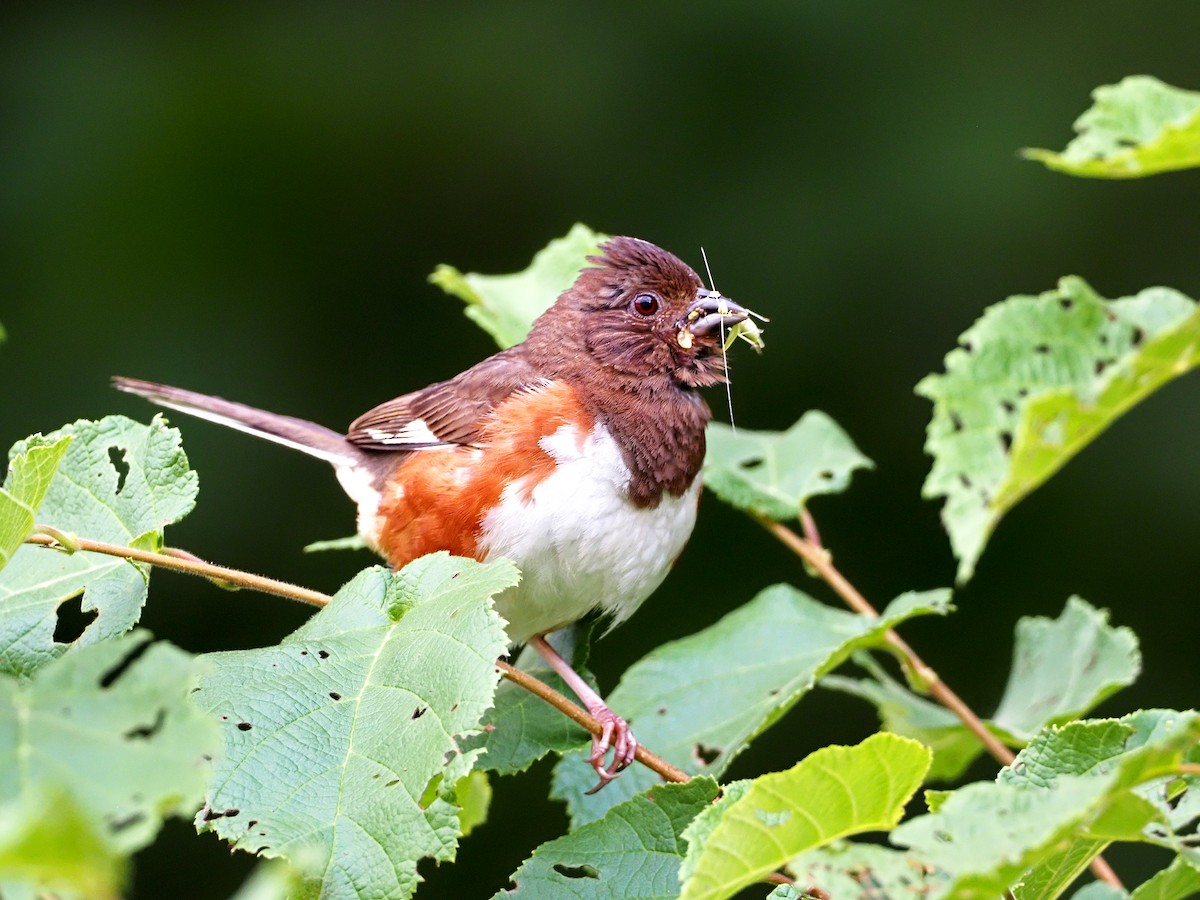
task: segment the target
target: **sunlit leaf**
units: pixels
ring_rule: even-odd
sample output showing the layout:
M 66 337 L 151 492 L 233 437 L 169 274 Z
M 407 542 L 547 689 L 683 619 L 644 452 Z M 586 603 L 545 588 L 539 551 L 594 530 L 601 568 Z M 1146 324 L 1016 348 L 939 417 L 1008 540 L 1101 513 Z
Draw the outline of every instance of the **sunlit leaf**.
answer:
M 1151 76 L 1128 76 L 1118 84 L 1101 86 L 1093 92 L 1095 104 L 1080 116 L 1073 126 L 1078 133 L 1061 154 L 1041 149 L 1026 149 L 1024 156 L 1042 162 L 1049 168 L 1079 176 L 1114 178 L 1138 177 L 1200 165 L 1200 93 L 1180 89 L 1166 84 Z
M 1058 289 L 1035 296 L 1016 296 L 992 307 L 959 339 L 960 346 L 946 356 L 946 374 L 926 376 L 915 390 L 935 403 L 924 448 L 935 460 L 923 487 L 923 496 L 947 498 L 942 514 L 959 565 L 958 580 L 967 581 L 996 523 L 1020 500 L 1044 482 L 1123 413 L 1159 387 L 1193 368 L 1200 359 L 1200 317 L 1192 300 L 1169 288 L 1149 288 L 1133 296 L 1107 302 L 1076 276 L 1061 279 Z
M 501 347 L 512 346 L 525 338 L 535 318 L 548 308 L 574 281 L 580 270 L 587 265 L 586 257 L 597 252 L 599 245 L 607 237 L 577 223 L 564 237 L 552 241 L 536 254 L 529 267 L 520 272 L 506 275 L 483 275 L 476 273 L 464 273 L 446 264 L 439 265 L 429 279 L 432 283 L 467 303 L 466 314 L 492 336 Z
M 33 528 L 37 513 L 70 442 L 70 437 L 63 436 L 56 439 L 31 438 L 25 443 L 23 452 L 12 454 L 3 486 L 0 490 L 0 569 L 4 568 Z
M 1135 889 L 1130 896 L 1131 900 L 1185 900 L 1200 894 L 1200 871 L 1184 857 L 1177 856 L 1168 867 L 1160 871 Z
M 708 448 L 703 473 L 704 485 L 724 500 L 744 510 L 778 520 L 796 519 L 805 504 L 814 496 L 844 491 L 855 469 L 873 467 L 873 463 L 860 453 L 846 433 L 827 414 L 814 410 L 806 413 L 788 431 L 778 432 L 735 429 L 721 423 L 711 423 L 707 431 Z
M 775 585 L 705 630 L 659 647 L 628 669 L 607 699 L 613 709 L 627 718 L 639 740 L 671 763 L 690 773 L 719 777 L 751 740 L 779 719 L 812 688 L 818 678 L 842 663 L 857 649 L 881 645 L 886 631 L 914 616 L 949 612 L 949 592 L 944 590 L 905 594 L 891 602 L 879 618 L 865 617 L 822 604 L 787 585 Z M 633 767 L 597 794 L 585 794 L 595 783 L 595 774 L 578 752 L 564 757 L 555 771 L 552 795 L 567 801 L 573 824 L 594 820 L 620 801 L 654 784 L 658 776 L 643 767 Z
M 879 845 L 841 841 L 803 853 L 787 865 L 787 871 L 794 879 L 797 886 L 818 888 L 837 900 L 877 900 L 888 898 L 936 896 L 937 890 L 946 879 L 945 875 L 925 865 L 910 854 Z M 770 896 L 781 897 L 790 895 L 779 893 Z M 793 896 L 800 897 L 798 890 Z
M 930 752 L 918 742 L 888 734 L 876 734 L 854 747 L 829 746 L 816 751 L 789 770 L 760 776 L 704 811 L 684 832 L 689 848 L 680 872 L 683 900 L 704 900 L 728 897 L 792 860 L 799 854 L 851 834 L 891 829 L 899 820 L 909 799 L 920 785 L 930 762 Z
M 179 433 L 158 416 L 147 426 L 117 415 L 95 422 L 79 421 L 43 438 L 39 436 L 18 443 L 10 452 L 10 459 L 64 437 L 72 439 L 38 511 L 39 521 L 65 532 L 119 545 L 154 549 L 161 545 L 163 528 L 186 514 L 194 504 L 198 482 L 180 445 Z M 109 555 L 83 552 L 69 554 L 23 544 L 0 574 L 0 671 L 27 674 L 64 652 L 70 646 L 86 646 L 123 633 L 137 622 L 147 594 L 148 567 Z M 82 593 L 82 612 L 96 612 L 95 618 L 71 645 L 54 641 L 58 606 Z
M 340 590 L 330 604 L 276 647 L 209 655 L 213 669 L 193 698 L 219 721 L 227 755 L 217 764 L 198 825 L 215 831 L 237 848 L 269 857 L 284 856 L 311 877 L 325 896 L 364 898 L 409 897 L 419 881 L 415 865 L 421 858 L 452 859 L 463 824 L 455 787 L 471 768 L 478 751 L 462 752 L 457 739 L 474 732 L 494 696 L 498 675 L 493 662 L 507 647 L 502 619 L 491 609 L 490 597 L 517 581 L 517 571 L 505 560 L 484 564 L 439 553 L 421 558 L 397 573 L 369 568 Z
M 679 867 L 687 846 L 681 835 L 686 825 L 717 796 L 717 784 L 709 778 L 697 778 L 685 784 L 663 784 L 629 799 L 609 810 L 604 817 L 581 827 L 566 836 L 544 844 L 511 876 L 514 887 L 495 896 L 553 900 L 564 897 L 604 900 L 675 898 L 679 890 Z

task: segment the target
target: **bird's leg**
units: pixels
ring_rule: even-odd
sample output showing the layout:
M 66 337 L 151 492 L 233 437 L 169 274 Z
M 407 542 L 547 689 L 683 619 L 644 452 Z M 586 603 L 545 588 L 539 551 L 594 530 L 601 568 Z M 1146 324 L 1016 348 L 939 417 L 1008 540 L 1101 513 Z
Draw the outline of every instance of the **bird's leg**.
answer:
M 546 661 L 580 699 L 591 715 L 597 719 L 603 727 L 602 734 L 593 736 L 591 754 L 587 759 L 600 777 L 600 781 L 589 793 L 594 793 L 611 781 L 634 760 L 637 747 L 637 742 L 626 721 L 611 710 L 600 697 L 569 664 L 541 635 L 531 638 L 528 642 Z M 613 765 L 605 767 L 605 758 L 611 746 L 613 753 Z

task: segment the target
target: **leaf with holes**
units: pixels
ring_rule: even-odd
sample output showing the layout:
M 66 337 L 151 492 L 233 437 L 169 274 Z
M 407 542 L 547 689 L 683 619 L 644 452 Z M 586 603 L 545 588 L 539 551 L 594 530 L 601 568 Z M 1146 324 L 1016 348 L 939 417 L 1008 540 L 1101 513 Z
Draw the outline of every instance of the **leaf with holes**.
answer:
M 116 415 L 95 422 L 81 420 L 50 435 L 20 442 L 9 452 L 12 459 L 49 442 L 70 437 L 70 443 L 39 509 L 39 521 L 64 532 L 124 546 L 160 547 L 163 529 L 193 508 L 198 482 L 180 445 L 179 433 L 158 416 L 147 426 Z M 138 621 L 147 593 L 148 567 L 108 555 L 78 552 L 71 555 L 23 544 L 0 574 L 0 672 L 29 674 L 73 646 L 88 646 L 127 631 Z M 81 634 L 60 642 L 55 639 L 58 609 L 65 601 L 82 594 L 81 609 L 96 616 Z
M 1131 717 L 1122 742 L 1114 730 L 1127 723 L 1077 722 L 1041 735 L 994 783 L 975 783 L 953 792 L 931 795 L 934 812 L 905 822 L 893 833 L 892 840 L 950 875 L 951 883 L 945 896 L 960 898 L 1002 894 L 1019 882 L 1018 898 L 1057 897 L 1108 842 L 1151 840 L 1148 825 L 1160 831 L 1169 825 L 1167 812 L 1147 797 L 1176 779 L 1179 765 L 1195 751 L 1200 737 L 1200 715 L 1159 711 Z
M 679 890 L 678 872 L 686 847 L 682 834 L 686 825 L 712 801 L 718 790 L 716 782 L 708 778 L 697 778 L 685 784 L 661 784 L 612 808 L 600 819 L 537 848 L 532 855 L 512 876 L 514 887 L 495 896 L 533 900 L 565 897 L 620 900 L 626 898 L 674 898 Z
M 480 734 L 463 741 L 464 749 L 486 748 L 478 767 L 503 774 L 513 774 L 524 770 L 549 752 L 563 753 L 591 741 L 588 732 L 531 692 L 508 680 L 503 680 L 498 687 L 493 708 L 485 716 Z M 594 624 L 575 623 L 550 635 L 549 642 L 593 688 L 597 688 L 594 677 L 585 669 Z M 517 668 L 532 675 L 561 693 L 571 695 L 570 689 L 535 650 L 525 646 L 515 663 Z
M 1149 288 L 1134 296 L 1111 301 L 1101 298 L 1081 278 L 1062 278 L 1057 289 L 1035 296 L 1016 296 L 992 307 L 959 340 L 961 346 L 946 356 L 946 374 L 926 376 L 915 391 L 935 403 L 924 449 L 935 459 L 923 488 L 923 496 L 947 498 L 941 515 L 959 563 L 958 581 L 968 580 L 987 541 L 1000 519 L 1025 496 L 1036 489 L 1123 413 L 1159 387 L 1193 368 L 1200 359 L 1200 315 L 1193 300 L 1167 288 Z
M 1013 666 L 998 711 L 985 724 L 998 738 L 1012 746 L 1024 745 L 1045 726 L 1064 723 L 1086 714 L 1114 692 L 1133 683 L 1141 669 L 1137 638 L 1129 628 L 1109 626 L 1106 614 L 1077 597 L 1071 597 L 1059 618 L 1023 617 L 1017 624 Z M 854 658 L 872 677 L 860 680 L 836 676 L 825 677 L 822 686 L 856 695 L 876 705 L 885 729 L 922 741 L 936 753 L 930 777 L 935 780 L 955 779 L 983 749 L 977 738 L 951 712 L 911 692 L 908 687 L 891 678 L 865 654 Z
M 470 770 L 479 751 L 462 751 L 459 739 L 475 732 L 495 693 L 498 676 L 494 661 L 507 647 L 503 620 L 491 609 L 491 597 L 517 582 L 517 570 L 505 560 L 485 564 L 440 553 L 420 558 L 398 572 L 368 568 L 338 592 L 331 603 L 276 647 L 208 655 L 212 668 L 193 698 L 220 722 L 226 756 L 216 764 L 198 827 L 215 831 L 235 848 L 270 857 L 282 856 L 305 871 L 325 897 L 384 898 L 409 897 L 418 885 L 417 862 L 427 856 L 443 861 L 453 858 L 463 825 L 454 787 Z
M 1070 142 L 1061 154 L 1042 149 L 1026 149 L 1022 154 L 1027 158 L 1042 162 L 1049 168 L 1079 176 L 1109 178 L 1131 178 L 1200 166 L 1200 93 L 1180 89 L 1166 84 L 1151 76 L 1128 76 L 1118 84 L 1101 86 L 1092 93 L 1096 103 L 1073 124 L 1078 136 Z
M 151 643 L 147 632 L 136 632 L 84 648 L 48 663 L 28 678 L 0 674 L 0 880 L 8 879 L 24 865 L 29 883 L 40 882 L 48 869 L 78 881 L 110 882 L 120 872 L 120 859 L 152 842 L 166 815 L 192 814 L 201 799 L 207 768 L 202 759 L 215 753 L 219 740 L 214 725 L 186 699 L 198 669 L 194 658 L 166 642 Z M 75 835 L 71 843 L 58 843 L 68 832 Z M 78 851 L 82 859 L 67 859 Z
M 948 590 L 906 594 L 894 600 L 878 618 L 865 617 L 822 604 L 786 584 L 768 588 L 709 628 L 659 647 L 628 669 L 607 702 L 630 722 L 638 739 L 665 759 L 693 775 L 720 776 L 751 740 L 778 720 L 812 688 L 818 678 L 837 667 L 858 649 L 881 645 L 888 630 L 917 615 L 944 614 L 951 610 Z M 567 802 L 574 825 L 598 818 L 618 802 L 656 783 L 656 775 L 643 767 L 634 767 L 597 794 L 585 793 L 595 782 L 594 772 L 579 752 L 563 757 L 555 771 L 552 795 Z
M 711 423 L 707 430 L 708 449 L 703 470 L 704 485 L 725 501 L 746 511 L 778 520 L 794 519 L 813 496 L 844 491 L 855 469 L 873 469 L 873 463 L 860 453 L 846 433 L 825 413 L 812 409 L 785 432 L 737 430 L 721 423 Z
M 4 484 L 0 491 L 0 569 L 4 568 L 33 529 L 38 511 L 70 442 L 68 435 L 51 440 L 39 436 L 26 441 L 22 452 L 12 454 Z
M 684 832 L 689 847 L 680 874 L 682 900 L 714 900 L 726 897 L 768 875 L 802 853 L 852 834 L 890 829 L 900 820 L 906 803 L 921 784 L 930 763 L 930 752 L 918 742 L 888 734 L 875 734 L 854 747 L 831 746 L 820 749 L 786 771 L 764 775 L 741 785 L 698 816 Z
M 523 341 L 534 320 L 553 303 L 561 293 L 571 286 L 580 270 L 587 265 L 587 256 L 596 253 L 606 236 L 593 231 L 583 224 L 575 224 L 566 236 L 552 241 L 535 255 L 529 267 L 520 272 L 504 275 L 483 275 L 476 273 L 464 273 L 446 264 L 439 265 L 428 280 L 448 293 L 467 302 L 465 314 L 491 335 L 503 349 Z
M 787 870 L 797 885 L 822 889 L 827 896 L 841 900 L 875 900 L 888 898 L 937 896 L 937 890 L 946 879 L 945 874 L 925 865 L 910 854 L 879 845 L 841 841 L 803 853 L 787 864 Z M 782 889 L 770 896 L 776 898 L 791 896 L 800 897 L 799 892 L 789 895 Z

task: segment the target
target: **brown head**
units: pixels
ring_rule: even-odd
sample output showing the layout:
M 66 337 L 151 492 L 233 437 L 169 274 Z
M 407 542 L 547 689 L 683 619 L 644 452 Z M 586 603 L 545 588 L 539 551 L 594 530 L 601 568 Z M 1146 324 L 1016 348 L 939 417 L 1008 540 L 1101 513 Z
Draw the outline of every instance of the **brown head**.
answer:
M 646 241 L 628 237 L 615 237 L 602 244 L 599 255 L 588 258 L 595 266 L 583 269 L 572 287 L 561 296 L 555 306 L 535 324 L 530 342 L 539 343 L 553 332 L 561 342 L 563 327 L 569 322 L 580 329 L 577 342 L 593 362 L 620 375 L 635 378 L 667 378 L 676 385 L 689 388 L 708 386 L 726 381 L 722 348 L 722 325 L 729 327 L 747 318 L 746 310 L 719 295 L 706 290 L 696 273 L 676 256 Z

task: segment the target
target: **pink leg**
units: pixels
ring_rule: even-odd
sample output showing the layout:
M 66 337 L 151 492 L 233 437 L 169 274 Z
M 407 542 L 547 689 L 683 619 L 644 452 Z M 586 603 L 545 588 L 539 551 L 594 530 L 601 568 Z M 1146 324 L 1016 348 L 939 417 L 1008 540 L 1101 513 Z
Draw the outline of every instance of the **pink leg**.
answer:
M 594 793 L 611 781 L 634 760 L 637 747 L 637 742 L 626 721 L 614 713 L 599 696 L 548 643 L 542 635 L 531 638 L 528 642 L 560 676 L 582 702 L 592 716 L 603 725 L 602 734 L 593 737 L 593 752 L 587 759 L 600 777 L 600 781 L 589 793 Z M 611 745 L 613 752 L 613 762 L 610 768 L 605 766 L 605 758 Z

